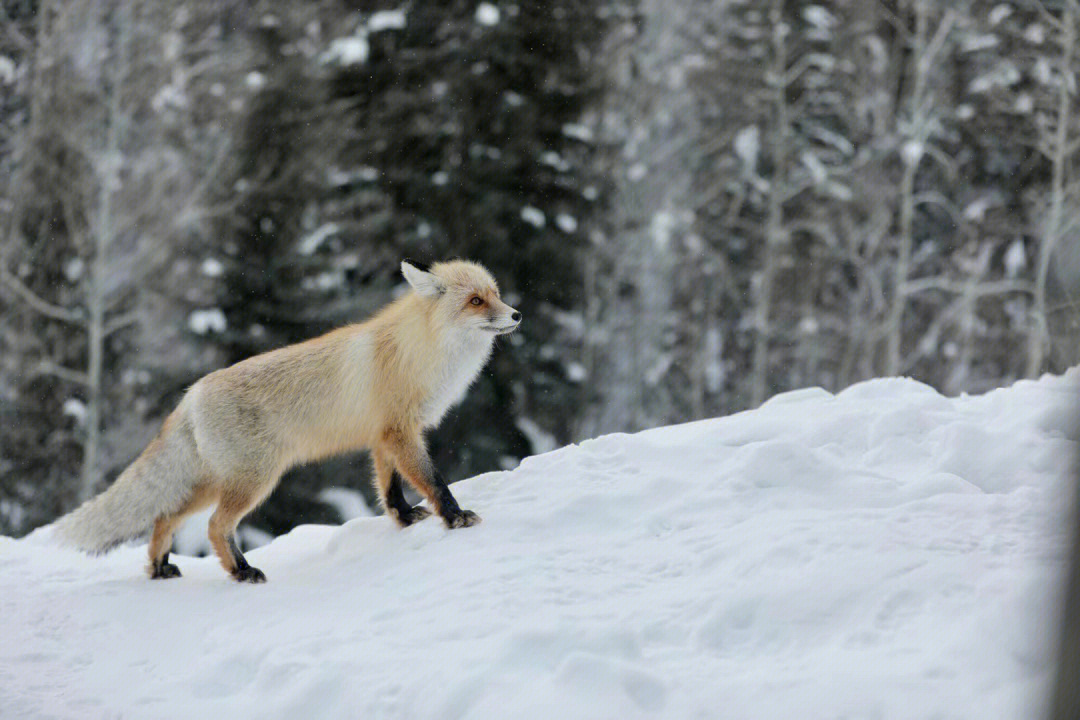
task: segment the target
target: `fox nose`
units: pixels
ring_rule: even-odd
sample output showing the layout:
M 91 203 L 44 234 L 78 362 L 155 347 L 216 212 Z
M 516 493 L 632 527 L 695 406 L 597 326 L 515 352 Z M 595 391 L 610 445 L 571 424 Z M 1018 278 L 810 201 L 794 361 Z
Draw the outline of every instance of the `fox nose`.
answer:
M 521 313 L 517 311 L 515 311 L 511 313 L 511 319 L 516 322 L 520 322 L 521 318 Z

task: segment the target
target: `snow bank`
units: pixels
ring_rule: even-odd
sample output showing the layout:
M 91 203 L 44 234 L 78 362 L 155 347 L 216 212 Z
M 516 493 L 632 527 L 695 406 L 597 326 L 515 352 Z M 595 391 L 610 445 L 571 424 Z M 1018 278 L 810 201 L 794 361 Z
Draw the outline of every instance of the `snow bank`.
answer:
M 270 578 L 263 587 L 235 584 L 209 559 L 178 558 L 183 579 L 151 582 L 142 575 L 144 547 L 127 547 L 103 558 L 88 558 L 52 546 L 42 534 L 18 541 L 0 537 L 0 712 L 4 718 L 193 718 L 797 718 L 1035 718 L 1052 668 L 1054 606 L 1064 554 L 1069 460 L 1080 433 L 1074 415 L 1080 371 L 970 398 L 948 399 L 914 381 L 895 379 L 861 383 L 835 396 L 817 388 L 780 395 L 755 412 L 630 435 L 611 435 L 528 459 L 512 472 L 489 473 L 454 486 L 461 503 L 485 517 L 478 527 L 448 532 L 432 519 L 400 532 L 382 517 L 356 519 L 341 527 L 303 526 L 248 555 Z

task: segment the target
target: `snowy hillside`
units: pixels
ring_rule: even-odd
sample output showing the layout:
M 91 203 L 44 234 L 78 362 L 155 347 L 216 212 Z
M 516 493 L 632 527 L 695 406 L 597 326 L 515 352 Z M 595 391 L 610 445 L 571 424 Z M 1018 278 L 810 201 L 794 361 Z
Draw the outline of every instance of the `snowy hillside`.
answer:
M 0 716 L 7 718 L 636 718 L 1032 718 L 1050 673 L 1055 595 L 1064 555 L 1069 459 L 1079 435 L 1074 415 L 1080 371 L 970 398 L 948 399 L 911 380 L 865 382 L 835 396 L 818 389 L 780 395 L 755 412 L 630 435 L 612 435 L 528 459 L 517 470 L 480 476 L 454 486 L 461 503 L 484 516 L 479 527 L 448 532 L 434 519 L 400 532 L 384 517 L 360 518 L 340 527 L 305 526 L 248 555 L 270 578 L 265 586 L 232 583 L 212 559 L 177 558 L 183 579 L 151 582 L 143 574 L 143 545 L 93 559 L 54 547 L 41 533 L 24 540 L 0 539 Z

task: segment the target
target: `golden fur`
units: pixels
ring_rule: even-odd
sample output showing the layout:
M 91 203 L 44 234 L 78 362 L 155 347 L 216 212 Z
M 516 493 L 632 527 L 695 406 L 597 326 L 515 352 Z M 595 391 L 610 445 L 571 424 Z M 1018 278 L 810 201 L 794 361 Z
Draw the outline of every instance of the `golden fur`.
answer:
M 363 323 L 340 328 L 314 339 L 268 352 L 211 373 L 193 385 L 155 439 L 111 488 L 57 523 L 60 536 L 89 551 L 103 551 L 154 526 L 149 549 L 153 576 L 165 564 L 173 532 L 188 514 L 216 502 L 218 506 L 209 523 L 209 538 L 225 569 L 235 575 L 248 566 L 230 540 L 238 522 L 274 489 L 282 473 L 292 465 L 360 449 L 372 449 L 376 485 L 389 513 L 404 525 L 426 514 L 418 508 L 407 518 L 386 498 L 396 470 L 420 492 L 450 527 L 470 525 L 480 518 L 459 508 L 435 471 L 424 447 L 423 431 L 438 424 L 447 409 L 461 397 L 489 357 L 495 335 L 515 329 L 521 316 L 501 300 L 495 281 L 482 266 L 464 260 L 435 264 L 428 273 L 402 262 L 402 270 L 413 289 Z

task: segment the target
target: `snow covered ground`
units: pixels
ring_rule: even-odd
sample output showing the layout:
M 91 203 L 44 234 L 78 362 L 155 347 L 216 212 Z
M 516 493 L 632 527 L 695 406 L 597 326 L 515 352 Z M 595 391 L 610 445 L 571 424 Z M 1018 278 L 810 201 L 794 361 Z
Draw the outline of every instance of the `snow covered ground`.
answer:
M 358 518 L 341 527 L 305 526 L 248 554 L 270 579 L 262 586 L 235 584 L 211 559 L 177 558 L 183 579 L 151 582 L 143 574 L 144 546 L 125 548 L 101 559 L 55 548 L 42 532 L 20 541 L 0 537 L 0 718 L 638 718 L 1034 718 L 1049 678 L 1070 485 L 1068 466 L 1080 432 L 1075 416 L 1080 371 L 974 397 L 949 399 L 912 380 L 864 382 L 834 396 L 817 388 L 784 394 L 754 412 L 629 435 L 608 436 L 525 460 L 515 471 L 485 474 L 454 486 L 461 503 L 484 516 L 482 526 L 448 532 L 434 519 L 400 532 L 384 517 Z

